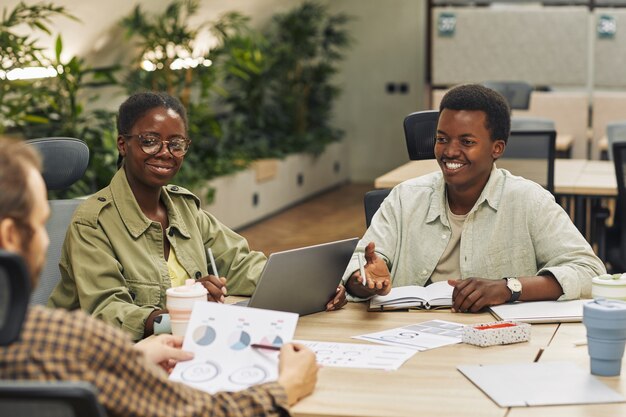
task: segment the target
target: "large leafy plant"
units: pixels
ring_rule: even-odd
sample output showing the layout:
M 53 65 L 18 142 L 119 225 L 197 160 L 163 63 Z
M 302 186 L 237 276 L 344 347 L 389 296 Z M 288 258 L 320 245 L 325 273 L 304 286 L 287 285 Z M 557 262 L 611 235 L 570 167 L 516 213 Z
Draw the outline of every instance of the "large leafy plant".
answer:
M 6 76 L 0 80 L 0 112 L 3 118 L 0 124 L 5 132 L 28 138 L 62 136 L 76 137 L 85 141 L 90 149 L 90 167 L 84 177 L 69 190 L 52 193 L 51 197 L 69 197 L 91 193 L 107 184 L 115 171 L 115 159 L 114 114 L 103 110 L 85 111 L 85 103 L 79 98 L 81 94 L 92 100 L 97 98 L 94 88 L 116 84 L 114 76 L 117 67 L 99 68 L 89 68 L 81 57 L 72 57 L 65 61 L 61 60 L 63 44 L 61 36 L 56 37 L 54 56 L 49 58 L 37 44 L 36 31 L 52 34 L 49 26 L 52 17 L 61 15 L 75 20 L 64 8 L 42 3 L 29 6 L 21 2 L 10 12 L 4 9 L 1 38 L 9 43 L 0 42 L 0 48 L 7 52 L 2 59 L 5 75 L 13 68 L 25 68 L 40 66 L 53 68 L 56 72 L 55 77 L 30 80 L 12 80 Z M 34 31 L 23 37 L 15 33 L 20 25 L 27 25 Z
M 247 16 L 235 12 L 227 13 L 215 22 L 191 23 L 199 8 L 199 0 L 173 0 L 161 14 L 151 15 L 138 6 L 121 22 L 136 51 L 134 63 L 124 71 L 125 77 L 123 84 L 129 94 L 142 90 L 165 91 L 179 98 L 188 110 L 189 132 L 194 144 L 176 181 L 194 188 L 200 181 L 241 169 L 254 159 L 269 157 L 281 157 L 294 152 L 321 152 L 326 144 L 340 138 L 342 133 L 331 126 L 331 109 L 340 90 L 330 83 L 349 40 L 345 25 L 349 18 L 342 14 L 334 15 L 317 3 L 305 2 L 290 12 L 275 16 L 264 30 L 253 29 Z M 93 192 L 108 183 L 116 168 L 116 135 L 113 112 L 103 110 L 88 110 L 87 103 L 97 97 L 95 88 L 116 84 L 117 67 L 91 68 L 79 56 L 62 61 L 63 41 L 58 36 L 53 57 L 47 57 L 37 43 L 37 32 L 51 34 L 51 19 L 57 15 L 74 19 L 65 8 L 43 3 L 28 6 L 22 1 L 9 13 L 5 8 L 0 25 L 0 131 L 26 137 L 73 136 L 86 140 L 91 150 L 90 167 L 84 179 L 64 196 Z M 57 77 L 35 80 L 10 80 L 5 76 L 13 67 L 48 66 L 58 70 Z M 210 50 L 199 44 L 198 37 L 205 29 L 211 32 L 214 42 Z M 26 36 L 18 35 L 17 27 L 24 24 L 33 30 Z
M 341 90 L 332 84 L 332 78 L 338 71 L 337 63 L 343 58 L 343 53 L 350 44 L 350 38 L 345 27 L 350 18 L 344 14 L 330 14 L 325 6 L 312 2 L 304 2 L 301 6 L 289 12 L 274 16 L 267 35 L 274 56 L 271 70 L 273 101 L 274 108 L 272 113 L 278 115 L 278 126 L 277 137 L 281 142 L 275 145 L 284 153 L 308 151 L 318 153 L 329 143 L 340 139 L 343 133 L 332 127 L 332 107 Z
M 65 8 L 43 3 L 28 6 L 23 2 L 19 2 L 12 11 L 4 7 L 0 24 L 0 133 L 15 131 L 30 123 L 45 123 L 46 121 L 35 114 L 38 103 L 47 99 L 48 92 L 42 88 L 46 81 L 41 79 L 31 80 L 22 80 L 11 78 L 15 71 L 20 71 L 32 67 L 49 67 L 53 64 L 45 55 L 42 48 L 37 43 L 39 34 L 52 34 L 51 28 L 52 18 L 59 16 L 64 16 L 71 19 L 75 19 Z M 27 34 L 20 33 L 24 25 L 30 29 Z

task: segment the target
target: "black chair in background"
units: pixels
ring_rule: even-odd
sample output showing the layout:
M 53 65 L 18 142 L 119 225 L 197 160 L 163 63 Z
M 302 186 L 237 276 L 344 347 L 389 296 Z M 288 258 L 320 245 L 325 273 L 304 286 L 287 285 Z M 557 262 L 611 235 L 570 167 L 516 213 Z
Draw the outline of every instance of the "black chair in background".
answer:
M 67 188 L 83 177 L 89 162 L 89 149 L 83 141 L 78 139 L 62 137 L 45 138 L 28 140 L 27 142 L 38 150 L 43 160 L 43 176 L 48 190 L 62 190 Z M 75 210 L 83 201 L 76 199 L 60 199 L 56 200 L 49 200 L 51 214 L 46 226 L 50 239 L 50 244 L 48 249 L 46 263 L 40 277 L 39 285 L 33 292 L 31 298 L 31 304 L 45 305 L 52 291 L 60 279 L 59 262 L 62 247 L 69 224 Z
M 530 103 L 530 98 L 533 87 L 528 83 L 521 81 L 484 81 L 483 85 L 498 92 L 504 96 L 512 109 L 528 110 Z
M 556 148 L 555 150 L 556 131 L 552 130 L 538 131 L 540 130 L 530 130 L 528 131 L 511 131 L 504 154 L 497 162 L 497 166 L 508 170 L 515 175 L 518 175 L 536 182 L 544 187 L 553 194 L 554 192 L 554 171 Z
M 608 144 L 608 156 L 609 160 L 613 160 L 612 148 L 612 144 L 618 142 L 626 142 L 626 121 L 617 121 L 608 123 L 606 128 Z
M 364 204 L 366 223 L 366 227 L 370 226 L 372 218 L 377 211 L 384 200 L 389 194 L 391 191 L 391 189 L 378 189 L 367 192 L 364 197 Z
M 609 272 L 615 273 L 626 272 L 626 223 L 622 212 L 626 206 L 626 142 L 615 142 L 612 146 L 612 150 L 616 176 L 618 193 L 617 201 L 613 226 L 606 231 L 606 261 L 611 264 Z
M 416 160 L 435 159 L 434 149 L 437 125 L 439 113 L 436 109 L 411 113 L 404 120 L 403 124 L 404 128 L 406 145 L 410 160 Z M 366 227 L 370 226 L 372 218 L 385 198 L 390 193 L 391 189 L 381 189 L 367 192 L 364 197 L 364 202 L 366 222 Z
M 410 160 L 414 160 L 435 159 L 434 149 L 437 125 L 439 113 L 437 110 L 428 110 L 409 114 L 404 120 L 404 129 L 407 148 Z
M 90 384 L 85 382 L 53 381 L 48 382 L 36 381 L 26 381 L 0 380 L 0 417 L 106 417 L 106 412 L 97 399 L 95 388 Z M 28 306 L 30 289 L 28 272 L 21 257 L 15 254 L 0 250 L 0 346 L 7 346 L 14 342 L 19 336 Z
M 25 315 L 27 310 L 30 293 L 30 283 L 26 266 L 21 257 L 0 249 L 0 345 L 5 346 L 13 342 L 18 338 Z

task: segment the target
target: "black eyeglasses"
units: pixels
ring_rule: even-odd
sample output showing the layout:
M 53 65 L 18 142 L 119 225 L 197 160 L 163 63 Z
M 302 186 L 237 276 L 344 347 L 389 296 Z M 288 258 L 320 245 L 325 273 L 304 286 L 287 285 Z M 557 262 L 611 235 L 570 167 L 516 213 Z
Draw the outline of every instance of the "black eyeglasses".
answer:
M 192 141 L 183 136 L 172 136 L 167 140 L 163 140 L 159 134 L 153 133 L 141 133 L 139 134 L 123 134 L 122 136 L 129 138 L 138 137 L 140 147 L 145 154 L 156 155 L 161 151 L 164 143 L 167 143 L 167 148 L 172 155 L 176 157 L 181 157 L 186 154 Z

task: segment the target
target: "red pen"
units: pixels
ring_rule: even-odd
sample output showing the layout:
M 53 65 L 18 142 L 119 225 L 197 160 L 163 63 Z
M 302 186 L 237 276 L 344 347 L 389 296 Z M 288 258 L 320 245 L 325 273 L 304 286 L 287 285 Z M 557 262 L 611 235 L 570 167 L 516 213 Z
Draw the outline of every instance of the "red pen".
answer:
M 281 347 L 279 346 L 270 345 L 260 344 L 251 344 L 250 347 L 255 348 L 271 350 L 275 350 L 277 351 L 281 349 Z

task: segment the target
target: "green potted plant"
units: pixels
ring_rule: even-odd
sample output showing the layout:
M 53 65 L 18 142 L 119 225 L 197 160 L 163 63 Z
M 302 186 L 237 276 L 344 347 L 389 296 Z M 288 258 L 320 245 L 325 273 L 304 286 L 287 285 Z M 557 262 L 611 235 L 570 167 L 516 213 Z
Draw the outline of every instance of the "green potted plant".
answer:
M 86 112 L 84 104 L 79 98 L 79 94 L 85 90 L 116 84 L 114 74 L 118 67 L 89 68 L 81 57 L 72 57 L 64 63 L 61 59 L 63 45 L 61 36 L 56 37 L 54 58 L 46 57 L 35 36 L 41 32 L 51 35 L 50 18 L 59 15 L 74 19 L 65 8 L 43 3 L 27 5 L 21 1 L 11 12 L 4 10 L 0 34 L 0 54 L 2 58 L 2 72 L 5 76 L 0 78 L 0 131 L 26 138 L 65 136 L 80 138 L 86 142 L 90 149 L 90 167 L 83 178 L 68 190 L 51 193 L 50 198 L 60 197 L 64 198 L 88 194 L 106 185 L 115 171 L 115 156 L 116 152 L 114 115 L 110 112 L 99 110 Z M 53 77 L 28 80 L 14 80 L 5 75 L 16 68 L 24 69 L 32 67 L 46 67 L 52 69 Z M 34 31 L 26 35 L 18 35 L 16 29 L 21 25 L 27 25 Z M 92 89 L 87 95 L 91 100 L 96 98 Z

